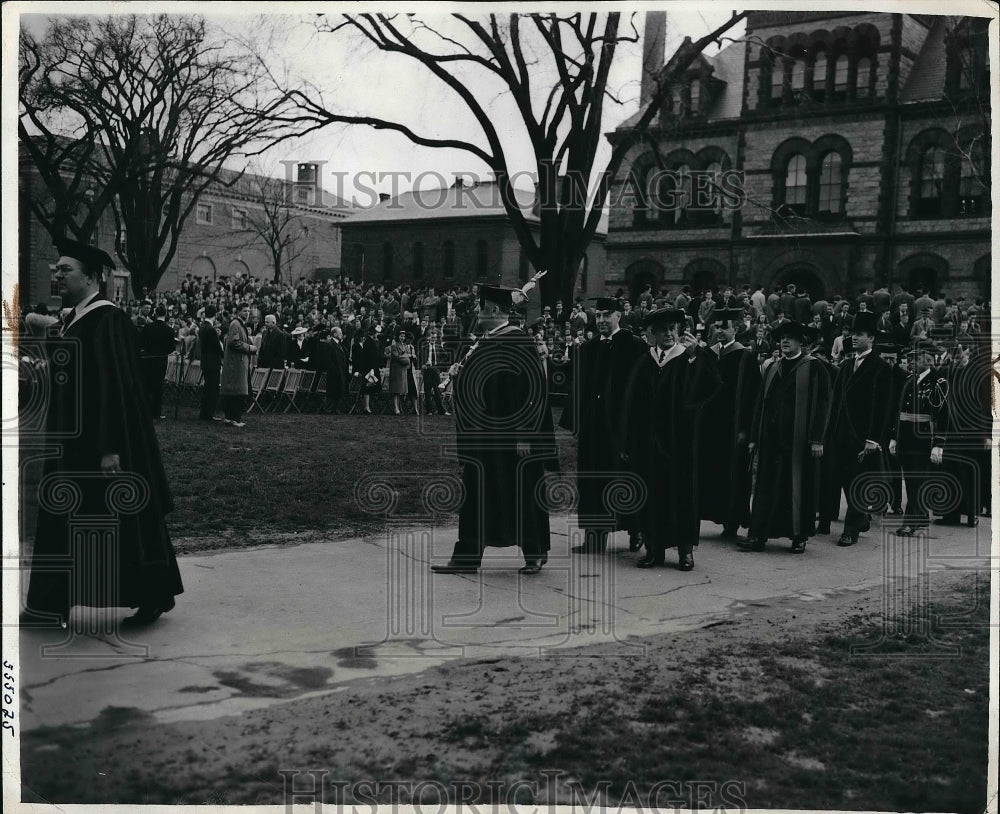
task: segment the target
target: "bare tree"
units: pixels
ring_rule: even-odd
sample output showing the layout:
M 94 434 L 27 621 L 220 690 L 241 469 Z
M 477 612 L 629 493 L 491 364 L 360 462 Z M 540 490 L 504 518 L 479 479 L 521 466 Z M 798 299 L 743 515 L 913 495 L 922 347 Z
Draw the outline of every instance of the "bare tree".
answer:
M 278 284 L 286 272 L 290 272 L 294 263 L 305 251 L 305 226 L 292 201 L 292 185 L 285 181 L 255 173 L 244 176 L 239 183 L 239 191 L 245 201 L 245 206 L 239 206 L 241 224 L 236 226 L 236 234 L 244 238 L 243 247 L 263 246 L 270 258 L 273 270 L 273 281 Z
M 41 177 L 49 197 L 38 196 L 29 203 L 34 214 L 55 239 L 68 233 L 79 240 L 90 240 L 109 210 L 119 235 L 119 257 L 131 273 L 135 292 L 155 286 L 172 261 L 182 228 L 207 186 L 231 183 L 236 176 L 223 170 L 224 162 L 256 150 L 280 125 L 265 116 L 279 111 L 274 103 L 260 96 L 258 64 L 246 50 L 210 33 L 201 17 L 168 15 L 52 18 L 41 40 L 22 30 L 19 45 L 19 140 Z
M 305 133 L 337 123 L 355 124 L 400 132 L 416 145 L 460 149 L 482 160 L 493 171 L 509 221 L 532 266 L 550 270 L 540 285 L 544 302 L 571 298 L 581 260 L 598 226 L 613 181 L 630 149 L 639 142 L 660 110 L 672 81 L 681 75 L 704 48 L 736 25 L 746 15 L 737 13 L 716 30 L 693 43 L 688 37 L 656 77 L 656 90 L 633 129 L 613 145 L 610 161 L 602 168 L 595 165 L 602 138 L 603 105 L 608 98 L 615 98 L 608 87 L 608 76 L 619 43 L 639 40 L 634 24 L 627 33 L 620 33 L 620 14 L 551 13 L 473 19 L 459 13 L 451 16 L 460 33 L 452 37 L 415 15 L 360 14 L 320 20 L 317 31 L 330 35 L 356 35 L 379 51 L 407 57 L 452 91 L 477 120 L 482 141 L 437 137 L 418 133 L 405 123 L 372 116 L 344 114 L 326 106 L 319 88 L 292 88 L 278 80 L 283 99 L 294 105 L 294 111 L 284 111 L 276 118 L 281 125 L 300 125 Z M 513 192 L 512 175 L 522 168 L 510 166 L 500 135 L 511 122 L 495 122 L 469 81 L 469 69 L 483 73 L 512 97 L 520 116 L 519 124 L 532 145 L 540 206 L 537 239 Z M 557 78 L 550 86 L 540 85 L 538 78 L 553 68 Z

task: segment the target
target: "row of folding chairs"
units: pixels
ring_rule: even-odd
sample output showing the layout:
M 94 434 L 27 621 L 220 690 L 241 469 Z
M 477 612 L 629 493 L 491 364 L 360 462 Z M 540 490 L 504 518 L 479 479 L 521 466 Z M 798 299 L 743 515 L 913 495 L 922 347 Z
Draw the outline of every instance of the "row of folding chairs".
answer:
M 298 414 L 317 408 L 325 402 L 327 391 L 327 373 L 291 368 L 256 368 L 252 371 L 250 383 L 250 393 L 251 403 L 247 411 L 252 412 L 255 408 L 263 412 L 287 412 L 293 408 Z

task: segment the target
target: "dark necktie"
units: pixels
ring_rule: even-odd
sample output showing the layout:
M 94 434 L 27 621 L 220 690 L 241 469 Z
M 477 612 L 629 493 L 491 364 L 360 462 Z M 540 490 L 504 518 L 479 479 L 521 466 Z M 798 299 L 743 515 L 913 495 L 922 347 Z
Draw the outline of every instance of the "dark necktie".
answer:
M 60 335 L 65 332 L 74 319 L 76 314 L 76 310 L 74 306 L 66 316 L 62 324 Z
M 660 349 L 658 353 L 659 353 L 659 355 L 658 360 L 660 364 L 662 364 L 664 359 L 665 353 L 664 349 Z

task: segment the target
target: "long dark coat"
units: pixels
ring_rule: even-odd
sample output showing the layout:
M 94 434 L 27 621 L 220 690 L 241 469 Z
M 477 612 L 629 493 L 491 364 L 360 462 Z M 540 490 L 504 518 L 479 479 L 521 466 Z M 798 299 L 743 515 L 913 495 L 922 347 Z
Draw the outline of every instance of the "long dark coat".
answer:
M 69 325 L 63 337 L 50 339 L 47 356 L 51 376 L 46 430 L 47 442 L 61 446 L 61 454 L 47 460 L 39 487 L 39 507 L 27 604 L 31 610 L 63 614 L 72 604 L 99 607 L 132 607 L 160 602 L 184 591 L 164 519 L 173 505 L 149 409 L 142 394 L 137 330 L 122 310 L 107 302 L 82 315 Z M 118 454 L 122 474 L 105 476 L 100 469 L 103 454 Z
M 702 518 L 724 526 L 748 526 L 750 513 L 751 474 L 748 446 L 754 413 L 762 379 L 759 366 L 753 352 L 737 341 L 727 348 L 719 350 L 718 369 L 722 384 L 715 395 L 705 406 L 699 452 L 699 505 Z
M 754 421 L 752 439 L 757 445 L 757 476 L 753 496 L 750 527 L 750 535 L 768 538 L 789 537 L 808 537 L 814 535 L 818 495 L 818 461 L 812 457 L 811 444 L 825 441 L 830 403 L 830 383 L 828 374 L 820 361 L 804 353 L 793 361 L 783 359 L 766 369 Z
M 454 378 L 457 449 L 463 468 L 464 499 L 459 514 L 459 541 L 455 556 L 479 554 L 485 546 L 520 546 L 526 558 L 542 554 L 550 548 L 548 507 L 542 484 L 546 469 L 557 467 L 556 448 L 546 378 L 532 340 L 519 327 L 507 326 L 481 339 Z M 530 452 L 524 459 L 517 454 L 517 442 L 529 444 Z
M 610 512 L 606 502 L 607 490 L 616 482 L 615 473 L 623 471 L 621 425 L 627 383 L 637 359 L 647 352 L 647 344 L 622 328 L 606 341 L 598 337 L 583 343 L 576 354 L 569 402 L 563 411 L 559 426 L 576 432 L 578 439 L 577 483 L 579 524 L 581 528 L 620 529 L 629 527 L 628 517 Z
M 699 428 L 705 404 L 714 396 L 720 384 L 716 357 L 711 351 L 699 348 L 692 362 L 680 344 L 668 351 L 668 361 L 660 368 L 649 351 L 636 361 L 627 386 L 622 432 L 630 469 L 639 477 L 645 486 L 645 499 L 638 510 L 636 521 L 644 535 L 647 552 L 652 556 L 661 555 L 668 547 L 697 547 L 700 527 L 698 500 Z

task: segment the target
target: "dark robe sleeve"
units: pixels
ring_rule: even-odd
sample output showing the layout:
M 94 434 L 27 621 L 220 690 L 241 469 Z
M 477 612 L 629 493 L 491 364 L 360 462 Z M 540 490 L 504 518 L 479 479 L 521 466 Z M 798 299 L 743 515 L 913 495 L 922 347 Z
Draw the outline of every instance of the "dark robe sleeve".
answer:
M 812 395 L 811 406 L 811 413 L 809 417 L 809 443 L 820 444 L 824 442 L 829 421 L 831 404 L 831 388 L 829 376 L 826 370 L 822 364 L 815 360 L 809 362 L 811 368 L 810 375 Z

